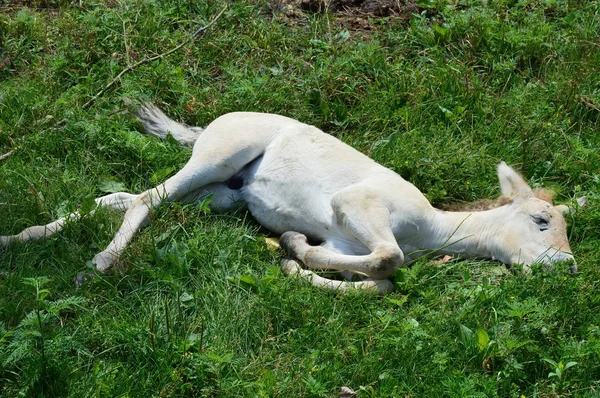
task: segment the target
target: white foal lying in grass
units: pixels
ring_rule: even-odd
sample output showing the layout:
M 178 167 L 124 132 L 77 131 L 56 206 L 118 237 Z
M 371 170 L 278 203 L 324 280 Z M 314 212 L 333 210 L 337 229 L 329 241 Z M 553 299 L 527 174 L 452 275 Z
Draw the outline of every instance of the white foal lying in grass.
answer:
M 122 225 L 111 243 L 92 260 L 99 272 L 105 272 L 113 266 L 139 229 L 149 222 L 149 211 L 165 200 L 197 201 L 212 194 L 211 209 L 225 210 L 245 204 L 256 220 L 270 231 L 281 235 L 280 243 L 290 256 L 282 261 L 283 271 L 289 275 L 299 275 L 316 285 L 332 289 L 368 288 L 384 293 L 394 290 L 387 277 L 407 261 L 431 251 L 468 258 L 489 258 L 508 264 L 522 263 L 526 268 L 535 261 L 546 264 L 573 259 L 567 237 L 566 225 L 563 214 L 567 206 L 555 206 L 537 197 L 521 176 L 503 162 L 497 168 L 505 204 L 490 210 L 471 212 L 448 212 L 435 209 L 417 188 L 394 172 L 378 164 L 358 151 L 316 128 L 286 117 L 270 114 L 236 112 L 221 116 L 204 129 L 188 127 L 171 120 L 152 104 L 142 106 L 138 116 L 147 132 L 163 138 L 169 133 L 183 145 L 193 145 L 192 157 L 182 170 L 162 184 L 139 195 L 116 193 L 97 199 L 99 205 L 127 210 Z M 16 240 L 24 241 L 47 237 L 61 229 L 67 220 L 79 217 L 75 214 L 44 226 L 31 227 L 17 235 L 0 237 L 0 243 L 6 245 Z M 311 270 L 338 270 L 349 279 L 358 274 L 363 280 L 354 282 L 326 279 Z M 307 238 L 320 244 L 315 246 L 308 243 Z

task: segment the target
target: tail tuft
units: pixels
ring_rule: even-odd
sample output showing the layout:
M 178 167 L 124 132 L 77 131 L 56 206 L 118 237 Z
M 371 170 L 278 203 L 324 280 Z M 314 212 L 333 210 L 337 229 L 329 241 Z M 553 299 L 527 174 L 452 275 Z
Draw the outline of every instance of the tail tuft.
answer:
M 203 130 L 198 127 L 191 127 L 177 122 L 171 119 L 167 116 L 157 107 L 150 103 L 142 103 L 137 112 L 137 118 L 143 125 L 146 133 L 164 139 L 170 133 L 182 146 L 193 146 L 198 137 L 200 136 Z

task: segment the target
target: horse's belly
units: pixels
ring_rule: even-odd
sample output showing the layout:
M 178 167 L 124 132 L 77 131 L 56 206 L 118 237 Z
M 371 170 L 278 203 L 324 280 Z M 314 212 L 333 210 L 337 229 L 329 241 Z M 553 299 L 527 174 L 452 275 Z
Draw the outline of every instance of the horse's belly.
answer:
M 330 205 L 330 201 L 319 192 L 315 192 L 306 187 L 299 187 L 295 184 L 284 184 L 279 181 L 255 180 L 243 187 L 243 196 L 252 215 L 260 224 L 274 233 L 281 234 L 287 231 L 296 231 L 315 239 L 323 239 L 332 228 L 333 212 Z
M 298 134 L 283 135 L 269 146 L 261 157 L 257 159 L 244 170 L 243 175 L 244 185 L 242 189 L 242 195 L 251 213 L 261 225 L 276 233 L 291 231 L 299 232 L 315 239 L 324 239 L 331 236 L 346 235 L 337 226 L 331 205 L 331 199 L 338 192 L 369 177 L 373 172 L 373 167 L 381 167 L 359 152 L 313 128 Z

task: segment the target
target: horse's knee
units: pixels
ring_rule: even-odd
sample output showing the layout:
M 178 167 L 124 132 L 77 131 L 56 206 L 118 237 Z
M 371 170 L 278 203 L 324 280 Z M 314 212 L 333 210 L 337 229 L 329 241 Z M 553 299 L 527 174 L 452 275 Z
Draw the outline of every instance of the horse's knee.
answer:
M 280 240 L 279 238 L 280 246 L 291 256 L 299 259 L 304 262 L 304 255 L 308 247 L 308 241 L 306 236 L 300 233 L 292 231 L 288 231 L 281 235 Z
M 392 245 L 384 245 L 379 247 L 372 252 L 374 259 L 369 267 L 368 275 L 373 278 L 378 279 L 385 279 L 394 273 L 398 267 L 400 267 L 404 262 L 404 255 L 402 251 L 399 247 Z

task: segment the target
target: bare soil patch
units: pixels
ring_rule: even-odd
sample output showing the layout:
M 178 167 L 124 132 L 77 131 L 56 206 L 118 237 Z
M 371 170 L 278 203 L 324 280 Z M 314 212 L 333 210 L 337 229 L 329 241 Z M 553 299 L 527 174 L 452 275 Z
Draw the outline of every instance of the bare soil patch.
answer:
M 436 10 L 418 6 L 416 0 L 269 0 L 271 10 L 281 18 L 293 23 L 306 18 L 309 13 L 332 14 L 335 18 L 336 24 L 352 30 L 369 30 L 373 28 L 372 20 L 377 18 L 390 17 L 407 20 L 415 14 L 425 13 L 428 18 L 436 15 Z

